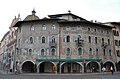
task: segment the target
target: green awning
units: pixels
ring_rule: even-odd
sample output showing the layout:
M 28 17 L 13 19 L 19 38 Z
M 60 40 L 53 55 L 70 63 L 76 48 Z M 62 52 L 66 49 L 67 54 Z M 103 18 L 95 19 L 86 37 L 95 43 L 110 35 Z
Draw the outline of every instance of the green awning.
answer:
M 91 58 L 87 59 L 82 58 L 80 59 L 36 59 L 37 62 L 77 62 L 90 61 L 101 61 L 103 59 L 95 59 Z

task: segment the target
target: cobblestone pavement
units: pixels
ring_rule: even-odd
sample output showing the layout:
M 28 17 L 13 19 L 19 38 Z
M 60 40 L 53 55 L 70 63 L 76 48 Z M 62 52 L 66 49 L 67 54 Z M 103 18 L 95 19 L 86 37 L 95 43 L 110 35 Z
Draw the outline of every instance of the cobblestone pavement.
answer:
M 16 75 L 14 74 L 4 74 L 0 73 L 0 79 L 120 79 L 120 73 L 116 73 L 113 75 L 110 74 L 112 73 L 100 74 L 102 73 L 97 74 L 99 73 L 94 73 L 80 74 L 40 74 L 26 73 Z

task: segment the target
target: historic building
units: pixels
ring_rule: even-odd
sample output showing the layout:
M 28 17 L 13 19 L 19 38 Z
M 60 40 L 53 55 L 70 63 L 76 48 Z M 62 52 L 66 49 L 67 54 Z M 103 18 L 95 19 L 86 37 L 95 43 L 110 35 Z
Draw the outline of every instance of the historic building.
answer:
M 3 37 L 1 40 L 0 49 L 0 69 L 5 69 L 5 65 L 8 64 L 9 64 L 9 53 L 7 53 L 7 45 L 9 38 L 9 30 Z
M 4 37 L 1 42 L 1 49 L 0 47 L 1 55 L 0 59 L 1 58 L 8 58 L 9 56 L 9 68 L 12 72 L 16 69 L 19 69 L 22 73 L 26 72 L 47 73 L 75 73 L 96 72 L 101 72 L 101 68 L 104 66 L 108 72 L 109 71 L 111 66 L 115 69 L 113 70 L 120 69 L 115 66 L 119 67 L 120 63 L 118 49 L 119 51 L 120 42 L 119 37 L 117 37 L 113 36 L 113 29 L 116 29 L 114 26 L 101 24 L 96 22 L 95 23 L 73 14 L 69 11 L 69 12 L 64 14 L 48 15 L 48 18 L 45 18 L 41 19 L 37 16 L 35 14 L 35 10 L 33 10 L 31 15 L 29 15 L 22 21 L 21 22 L 20 15 L 16 18 L 14 18 L 10 27 L 9 26 L 10 30 L 7 34 L 6 38 Z M 115 37 L 119 42 L 116 43 Z M 120 30 L 120 28 L 117 27 L 117 31 L 118 30 Z M 7 53 L 6 57 L 5 56 L 5 52 Z M 118 34 L 118 32 L 114 32 L 114 33 Z M 114 48 L 114 43 L 116 46 Z M 6 40 L 7 38 L 7 42 L 6 44 Z
M 12 21 L 10 28 L 9 26 L 9 31 L 5 34 L 1 41 L 0 52 L 1 52 L 0 55 L 1 64 L 0 64 L 2 69 L 4 69 L 4 70 L 12 72 L 15 68 L 16 64 L 15 59 L 16 61 L 15 57 L 16 53 L 16 46 L 17 32 L 17 27 L 13 27 L 19 20 L 20 22 L 20 16 L 19 14 L 17 19 L 16 16 Z
M 117 63 L 117 70 L 120 71 L 120 22 L 109 22 L 104 24 L 109 25 L 115 27 L 111 30 L 113 30 L 114 40 L 114 48 L 115 50 L 114 51 L 116 55 L 117 60 L 116 65 Z
M 118 61 L 116 59 L 116 55 L 114 51 L 114 45 L 113 40 L 114 42 L 112 30 L 113 27 L 105 25 L 103 25 L 99 23 L 95 23 L 88 21 L 85 19 L 71 13 L 59 14 L 53 15 L 49 15 L 49 18 L 38 19 L 40 18 L 34 14 L 37 13 L 33 10 L 31 15 L 28 15 L 23 21 L 19 21 L 12 27 L 18 27 L 17 33 L 16 52 L 15 61 L 20 64 L 19 65 L 21 71 L 24 72 L 28 72 L 49 73 L 57 72 L 62 73 L 74 73 L 95 72 L 101 72 L 101 67 L 106 67 L 107 71 L 111 71 L 110 70 L 111 65 L 116 71 L 116 64 L 114 64 Z

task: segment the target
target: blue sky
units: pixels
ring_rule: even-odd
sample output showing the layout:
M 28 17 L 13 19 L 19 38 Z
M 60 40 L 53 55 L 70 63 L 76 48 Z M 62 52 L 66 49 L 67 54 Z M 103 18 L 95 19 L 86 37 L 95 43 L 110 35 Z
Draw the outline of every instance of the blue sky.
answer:
M 72 13 L 84 18 L 88 20 L 96 20 L 100 22 L 110 22 L 114 21 L 119 22 L 120 20 L 120 0 L 1 0 L 0 3 L 0 11 L 1 9 L 0 18 L 0 27 L 1 25 L 0 34 L 0 39 L 2 39 L 2 38 L 7 31 L 8 31 L 13 18 L 19 14 L 19 12 L 22 20 L 26 17 L 26 16 L 31 14 L 31 10 L 32 11 L 34 7 L 36 11 L 37 13 L 35 14 L 41 18 L 46 17 L 48 17 L 46 16 L 52 14 L 67 13 L 70 9 Z

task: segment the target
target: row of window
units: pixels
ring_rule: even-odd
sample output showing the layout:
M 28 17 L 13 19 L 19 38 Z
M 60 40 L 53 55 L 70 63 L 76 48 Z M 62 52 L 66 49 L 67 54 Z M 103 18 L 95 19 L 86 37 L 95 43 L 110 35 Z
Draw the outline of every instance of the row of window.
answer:
M 94 40 L 92 40 L 92 37 L 91 36 L 88 36 L 88 41 L 89 43 L 92 43 L 92 41 L 94 41 L 96 45 L 98 43 L 98 37 L 94 37 Z M 63 38 L 63 42 L 71 42 L 70 38 L 71 39 L 69 35 L 68 36 L 66 36 Z M 81 36 L 80 35 L 77 36 L 77 38 L 75 38 L 75 40 L 80 41 L 81 40 Z M 110 39 L 107 40 L 107 44 L 109 44 L 110 45 Z M 106 42 L 104 41 L 104 38 L 101 39 L 102 40 L 102 43 Z M 94 41 L 95 40 L 95 41 Z
M 71 31 L 71 27 L 70 26 L 66 26 L 67 27 L 62 29 L 64 30 L 69 31 Z M 45 24 L 42 25 L 42 30 L 47 30 L 47 28 Z M 30 27 L 30 31 L 36 30 L 35 29 L 33 25 L 32 24 Z M 80 31 L 81 28 L 79 24 L 77 27 L 77 31 Z M 54 29 L 55 31 L 56 27 L 53 23 L 52 28 L 53 31 Z M 91 28 L 88 28 L 88 31 L 92 31 Z M 105 33 L 104 30 L 101 30 L 101 33 Z M 94 32 L 97 32 L 97 29 L 94 29 Z M 107 31 L 107 34 L 109 34 L 109 31 Z
M 98 37 L 95 37 L 94 40 L 92 40 L 92 37 L 91 36 L 88 36 L 88 41 L 89 43 L 92 43 L 92 41 L 94 41 L 96 45 L 98 43 Z M 64 38 L 63 38 L 63 42 L 71 42 L 71 39 L 69 35 L 66 36 L 64 36 Z M 74 43 L 77 40 L 77 41 L 80 41 L 81 40 L 81 36 L 79 35 L 76 38 L 74 38 L 75 40 L 74 40 Z M 41 43 L 46 43 L 46 37 L 43 36 L 41 39 Z M 54 36 L 52 36 L 50 41 L 51 41 L 51 43 L 55 43 L 56 40 L 55 40 L 55 37 Z M 33 40 L 33 37 L 30 37 L 29 41 L 30 40 L 30 44 L 33 44 L 34 40 Z M 110 45 L 110 39 L 107 40 L 107 44 Z M 101 39 L 103 44 L 104 43 L 104 38 Z M 115 41 L 115 44 L 116 44 L 116 41 Z M 120 43 L 120 40 L 119 43 Z M 95 41 L 94 40 L 95 40 Z M 120 45 L 120 44 L 119 45 Z
M 41 39 L 41 43 L 46 43 L 46 37 L 43 36 Z M 51 43 L 55 43 L 55 37 L 53 35 L 50 40 Z M 28 40 L 30 40 L 30 44 L 33 44 L 34 40 L 33 37 L 29 37 L 31 38 Z
M 47 30 L 46 25 L 44 23 L 42 26 L 42 30 Z M 34 31 L 35 29 L 33 25 L 30 26 L 30 31 Z M 55 31 L 56 27 L 53 23 L 52 28 L 53 31 L 54 29 Z
M 102 30 L 99 32 L 104 33 L 105 33 L 105 30 Z M 88 28 L 88 31 L 92 31 L 92 29 L 90 28 Z M 97 29 L 94 29 L 94 32 L 97 32 Z M 106 33 L 109 34 L 109 33 L 108 29 Z
M 66 56 L 70 56 L 72 53 L 71 49 L 70 48 L 66 48 L 65 52 Z M 55 48 L 52 48 L 49 55 L 55 56 L 57 51 L 56 50 Z M 33 50 L 31 49 L 29 49 L 27 53 L 23 53 L 23 55 L 27 55 L 31 56 L 33 54 Z M 41 50 L 39 55 L 44 56 L 48 55 L 47 54 L 45 49 L 41 49 Z M 82 55 L 83 53 L 83 49 L 82 48 L 78 48 L 77 51 L 77 55 Z M 108 52 L 108 54 L 105 53 L 107 53 L 104 48 L 103 53 L 104 57 L 105 56 L 109 54 L 109 56 L 112 56 L 111 51 L 110 49 Z M 91 47 L 88 52 L 89 55 L 93 55 L 93 49 Z M 96 56 L 100 55 L 99 54 L 99 50 L 97 48 L 95 51 Z
M 28 52 L 25 53 L 24 51 L 23 55 L 29 55 L 30 56 L 34 54 L 34 51 L 31 49 L 29 49 Z M 45 49 L 41 49 L 40 54 L 38 55 L 44 56 L 48 55 L 47 54 Z M 56 55 L 56 49 L 54 48 L 52 48 L 50 52 L 52 53 L 48 54 L 54 56 Z
M 74 30 L 75 29 L 69 26 L 67 26 L 62 29 L 68 31 Z M 76 30 L 79 32 L 80 32 L 81 27 L 79 26 L 81 25 L 78 25 Z M 87 30 L 87 31 L 92 32 L 93 29 L 90 28 L 90 26 Z M 102 30 L 99 32 L 104 33 L 105 33 L 105 30 Z M 99 30 L 95 29 L 94 28 L 94 32 L 97 32 Z M 107 29 L 106 34 L 109 34 L 109 31 Z
M 103 53 L 103 55 L 106 56 L 107 55 L 112 56 L 111 50 L 108 51 L 108 54 L 107 52 L 104 48 Z M 78 48 L 77 51 L 78 55 L 82 55 L 83 53 L 83 49 L 82 48 Z M 71 51 L 70 48 L 67 48 L 66 50 L 66 54 L 67 56 L 71 55 Z M 93 55 L 93 49 L 91 47 L 88 52 L 90 54 L 88 55 Z M 95 51 L 96 56 L 100 55 L 99 54 L 99 50 L 97 48 Z

